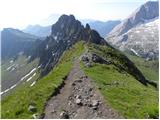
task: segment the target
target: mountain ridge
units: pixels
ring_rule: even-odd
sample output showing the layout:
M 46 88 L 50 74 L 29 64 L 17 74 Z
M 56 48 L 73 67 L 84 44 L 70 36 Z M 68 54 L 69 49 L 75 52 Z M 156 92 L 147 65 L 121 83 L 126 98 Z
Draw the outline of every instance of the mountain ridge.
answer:
M 15 56 L 21 52 L 21 53 L 30 54 L 31 50 L 28 49 L 32 48 L 35 44 L 36 46 L 37 42 L 42 38 L 26 33 L 25 33 L 17 29 L 9 28 L 4 28 L 1 32 L 1 38 L 2 50 L 1 48 L 2 52 L 2 59 L 6 59 L 10 57 L 14 57 Z
M 36 52 L 34 52 L 31 58 L 32 60 L 38 57 L 40 58 L 40 65 L 42 65 L 44 69 L 44 70 L 43 74 L 48 73 L 58 61 L 63 52 L 75 43 L 80 40 L 85 40 L 83 41 L 91 42 L 99 44 L 107 44 L 107 42 L 102 38 L 100 36 L 95 30 L 91 30 L 89 25 L 87 24 L 85 28 L 83 25 L 81 25 L 80 21 L 76 20 L 74 16 L 72 15 L 68 16 L 66 15 L 62 15 L 56 23 L 52 25 L 51 35 L 47 37 L 45 41 L 42 41 L 38 47 L 36 48 Z M 55 57 L 56 55 L 56 59 Z
M 62 15 L 56 23 L 52 25 L 52 30 L 50 35 L 46 37 L 46 39 L 38 42 L 38 44 L 31 49 L 32 53 L 27 59 L 31 62 L 38 59 L 38 62 L 34 68 L 17 82 L 23 84 L 20 86 L 12 86 L 2 92 L 5 93 L 14 88 L 15 91 L 11 91 L 9 95 L 4 98 L 2 102 L 2 118 L 44 118 L 47 113 L 53 115 L 57 118 L 76 118 L 76 116 L 88 118 L 106 117 L 107 116 L 102 114 L 106 111 L 112 115 L 107 117 L 121 118 L 115 114 L 112 114 L 110 107 L 105 108 L 103 101 L 104 98 L 104 103 L 112 106 L 118 111 L 113 113 L 118 113 L 126 118 L 147 118 L 158 118 L 158 112 L 157 103 L 158 99 L 155 88 L 157 84 L 148 80 L 128 57 L 118 50 L 109 45 L 94 29 L 93 31 L 87 23 L 85 27 L 72 15 Z M 51 99 L 54 98 L 59 98 L 58 95 L 67 95 L 66 99 L 62 100 L 60 96 L 59 104 L 55 104 Z M 95 84 L 95 88 L 88 84 L 90 77 Z M 102 98 L 96 93 L 94 94 L 95 89 L 99 90 L 103 96 Z M 53 109 L 53 105 L 60 105 L 58 109 Z M 72 83 L 65 84 L 66 79 Z M 80 74 L 76 78 L 72 76 L 77 75 L 76 72 Z M 43 111 L 48 107 L 49 108 L 48 112 Z M 12 68 L 13 61 L 9 61 Z M 87 113 L 91 113 L 91 115 L 84 115 Z M 69 95 L 64 93 L 69 91 Z M 50 106 L 52 106 L 52 110 L 50 112 Z M 138 104 L 138 108 L 135 112 L 135 110 Z M 51 103 L 47 102 L 51 100 Z M 83 108 L 87 110 L 85 112 Z M 56 112 L 59 114 L 54 114 Z M 79 71 L 81 67 L 81 71 Z
M 87 24 L 89 24 L 91 28 L 97 31 L 100 35 L 100 36 L 104 38 L 119 22 L 120 24 L 120 20 L 109 20 L 105 22 L 97 20 L 89 20 L 81 19 L 80 22 L 85 26 Z M 42 26 L 38 24 L 36 25 L 30 25 L 26 27 L 26 28 L 22 30 L 24 32 L 33 34 L 37 36 L 45 37 L 50 35 L 51 30 L 51 26 L 53 25 L 46 26 Z
M 142 5 L 138 8 L 127 18 L 113 29 L 110 33 L 112 36 L 112 33 L 118 36 L 123 34 L 133 27 L 139 24 L 141 24 L 145 22 L 147 20 L 149 20 L 159 16 L 159 2 L 157 1 L 150 1 L 146 2 L 146 3 Z M 117 32 L 119 33 L 116 33 Z
M 140 57 L 142 57 L 146 59 L 146 60 L 157 59 L 159 53 L 157 44 L 159 40 L 158 31 L 159 3 L 158 1 L 149 1 L 144 4 L 137 9 L 127 18 L 118 25 L 109 33 L 105 39 L 112 45 L 117 48 L 123 51 L 131 53 Z

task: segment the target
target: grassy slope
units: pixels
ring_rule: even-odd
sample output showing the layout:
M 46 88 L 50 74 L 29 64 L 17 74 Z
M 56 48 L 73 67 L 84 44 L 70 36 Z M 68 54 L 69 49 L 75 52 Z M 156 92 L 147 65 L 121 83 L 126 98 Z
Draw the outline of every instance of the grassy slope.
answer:
M 123 74 L 119 72 L 115 66 L 111 64 L 112 65 L 97 64 L 93 64 L 93 66 L 89 68 L 85 68 L 83 65 L 82 67 L 85 71 L 86 74 L 94 80 L 101 93 L 102 93 L 106 101 L 107 102 L 116 110 L 126 118 L 153 118 L 157 116 L 158 116 L 158 91 L 156 91 L 153 87 L 149 86 L 147 87 L 143 85 L 134 78 L 134 77 L 127 73 Z M 98 47 L 98 49 L 100 49 L 103 51 L 97 50 L 97 45 L 96 48 L 92 46 L 88 46 L 90 51 L 98 54 L 104 58 L 107 59 L 118 61 L 118 57 L 117 60 L 113 59 L 113 56 L 107 56 L 106 52 L 101 52 L 104 51 L 110 51 L 112 50 L 110 48 L 106 47 L 101 47 L 103 46 Z M 119 55 L 121 53 L 115 53 L 115 55 Z M 113 50 L 111 51 L 113 52 L 117 52 Z
M 159 61 L 158 60 L 146 61 L 145 60 L 145 59 L 135 56 L 127 54 L 126 55 L 130 58 L 128 59 L 132 60 L 135 64 L 142 72 L 147 79 L 157 81 L 159 80 Z
M 24 56 L 19 56 L 13 63 L 9 63 L 10 60 L 6 61 L 2 61 L 1 72 L 2 77 L 1 75 L 2 80 L 11 80 L 19 78 L 17 79 L 19 79 L 23 76 L 25 75 L 34 68 L 38 66 L 38 59 L 37 59 L 32 62 L 28 64 L 27 58 Z M 12 65 L 14 64 L 18 64 L 19 65 L 18 69 L 17 69 L 13 71 L 7 71 L 7 68 Z
M 2 102 L 2 109 L 1 114 L 2 112 L 2 118 L 31 118 L 33 113 L 29 112 L 28 109 L 29 104 L 35 104 L 37 108 L 37 113 L 41 114 L 43 111 L 44 105 L 46 101 L 49 97 L 54 91 L 56 87 L 60 85 L 62 83 L 63 79 L 69 72 L 72 66 L 73 58 L 80 55 L 83 51 L 84 50 L 83 43 L 81 42 L 79 42 L 69 50 L 64 53 L 58 65 L 45 77 L 39 80 L 38 81 L 33 87 L 30 87 L 28 83 L 16 89 L 17 90 L 10 95 L 5 98 Z

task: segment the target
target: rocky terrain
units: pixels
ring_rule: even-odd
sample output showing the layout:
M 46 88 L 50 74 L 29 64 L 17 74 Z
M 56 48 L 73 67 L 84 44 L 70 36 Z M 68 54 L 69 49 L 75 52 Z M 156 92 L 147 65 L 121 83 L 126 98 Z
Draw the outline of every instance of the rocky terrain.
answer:
M 138 56 L 143 57 L 147 59 L 153 59 L 158 58 L 158 53 L 159 55 L 158 48 L 158 43 L 157 45 L 159 38 L 158 31 L 158 27 L 159 7 L 159 3 L 156 1 L 149 1 L 140 7 L 127 18 L 114 28 L 109 34 L 106 38 L 106 40 L 114 46 L 119 48 L 120 50 L 129 52 Z
M 93 83 L 84 73 L 80 68 L 79 61 L 80 60 L 76 58 L 72 69 L 66 79 L 64 83 L 64 87 L 63 87 L 51 98 L 50 99 L 46 104 L 45 110 L 44 112 L 45 114 L 44 118 L 47 119 L 55 118 L 56 119 L 63 118 L 61 119 L 66 119 L 70 118 L 71 119 L 77 119 L 81 118 L 82 119 L 95 119 L 100 118 L 98 119 L 115 118 L 121 118 L 119 115 L 108 106 L 104 103 L 104 100 L 100 93 L 97 90 Z
M 63 52 L 79 40 L 83 40 L 88 42 L 92 42 L 98 44 L 108 44 L 103 40 L 105 39 L 101 38 L 99 34 L 94 30 L 93 31 L 87 23 L 86 27 L 85 27 L 79 22 L 81 21 L 76 20 L 74 16 L 72 15 L 68 16 L 66 15 L 62 15 L 56 23 L 52 25 L 51 35 L 49 36 L 43 41 L 40 44 L 36 49 L 36 52 L 34 52 L 31 58 L 32 60 L 38 57 L 39 59 L 40 57 L 40 61 L 39 65 L 41 65 L 42 69 L 42 75 L 44 75 L 48 73 L 54 66 L 58 61 Z
M 2 103 L 2 118 L 125 118 L 157 118 L 157 99 L 156 92 L 157 84 L 145 78 L 141 71 L 135 66 L 135 64 L 122 53 L 108 44 L 99 34 L 98 32 L 90 28 L 88 23 L 85 27 L 72 15 L 62 15 L 55 24 L 52 25 L 50 35 L 43 40 L 27 39 L 18 39 L 18 36 L 16 40 L 22 44 L 22 47 L 17 46 L 18 50 L 10 55 L 7 55 L 9 61 L 3 61 L 11 63 L 9 65 L 3 64 L 3 70 L 15 73 L 19 76 L 18 73 L 23 72 L 20 79 L 14 80 L 9 78 L 1 94 L 1 95 L 6 92 L 11 91 L 9 95 L 4 97 Z M 19 64 L 17 56 L 17 54 L 20 56 L 24 55 L 25 61 L 27 62 Z M 137 111 L 130 112 L 134 109 L 131 105 L 138 108 Z M 14 81 L 13 84 L 7 84 L 10 80 Z M 27 46 L 29 40 L 33 43 Z M 12 35 L 8 38 L 11 42 Z M 20 69 L 19 65 L 23 65 L 22 69 Z M 4 34 L 3 40 L 7 38 Z M 6 47 L 10 46 L 4 42 Z M 15 33 L 24 33 L 19 31 Z M 147 103 L 147 107 L 145 108 L 145 103 Z M 22 50 L 24 53 L 19 54 Z M 27 44 L 23 42 L 27 40 Z M 111 90 L 110 93 L 106 91 Z M 20 60 L 21 63 L 24 60 Z M 17 85 L 22 82 L 19 86 Z M 33 64 L 35 65 L 33 69 Z M 13 92 L 13 88 L 15 88 Z M 118 103 L 118 105 L 114 105 Z
M 92 29 L 96 30 L 100 35 L 100 36 L 104 38 L 114 27 L 120 23 L 120 21 L 118 20 L 111 20 L 104 22 L 102 21 L 88 20 L 83 19 L 79 21 L 85 26 L 87 24 L 89 24 L 91 28 Z M 28 26 L 24 29 L 22 31 L 27 33 L 35 35 L 41 37 L 46 37 L 50 35 L 51 31 L 51 29 L 52 25 L 45 26 L 37 25 L 30 25 Z

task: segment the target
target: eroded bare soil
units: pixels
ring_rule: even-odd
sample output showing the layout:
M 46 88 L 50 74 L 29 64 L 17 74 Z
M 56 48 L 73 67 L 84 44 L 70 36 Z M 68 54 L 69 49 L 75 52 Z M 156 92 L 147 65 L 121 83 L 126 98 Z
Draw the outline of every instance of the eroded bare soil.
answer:
M 100 93 L 96 89 L 90 78 L 88 78 L 80 68 L 79 62 L 78 58 L 77 60 L 75 60 L 73 67 L 66 79 L 64 87 L 60 89 L 60 93 L 55 96 L 54 96 L 47 102 L 44 113 L 45 113 L 45 119 L 56 119 L 60 118 L 67 119 L 65 118 L 76 119 L 83 119 L 102 118 L 100 119 L 109 118 L 123 118 L 119 115 L 108 106 L 104 102 L 103 98 Z

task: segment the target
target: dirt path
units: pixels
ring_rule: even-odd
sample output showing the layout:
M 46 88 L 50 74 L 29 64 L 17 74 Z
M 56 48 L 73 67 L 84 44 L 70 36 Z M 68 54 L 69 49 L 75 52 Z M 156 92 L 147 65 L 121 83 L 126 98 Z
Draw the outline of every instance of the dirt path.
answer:
M 79 59 L 75 60 L 73 67 L 65 81 L 65 83 L 64 87 L 60 90 L 60 94 L 54 96 L 47 102 L 45 110 L 45 119 L 53 119 L 63 118 L 80 119 L 84 119 L 89 118 L 87 119 L 98 118 L 122 118 L 110 108 L 104 104 L 104 103 L 103 99 L 101 95 L 96 89 L 93 85 L 90 79 L 86 76 L 85 76 L 84 72 L 80 69 L 79 60 L 77 60 Z

